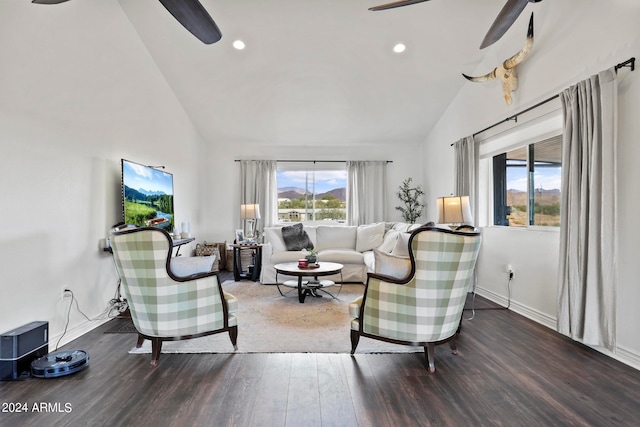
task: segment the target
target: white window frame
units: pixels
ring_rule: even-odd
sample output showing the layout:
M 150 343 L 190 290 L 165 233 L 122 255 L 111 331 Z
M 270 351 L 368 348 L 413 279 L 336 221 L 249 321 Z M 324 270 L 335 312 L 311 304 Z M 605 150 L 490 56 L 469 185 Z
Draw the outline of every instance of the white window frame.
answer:
M 543 231 L 552 231 L 559 232 L 559 227 L 530 225 L 517 227 L 496 225 L 493 224 L 493 157 L 503 153 L 561 135 L 563 131 L 563 124 L 562 111 L 559 98 L 516 118 L 517 122 L 509 121 L 503 126 L 497 127 L 475 136 L 476 143 L 480 144 L 479 161 L 479 188 L 484 190 L 479 193 L 479 212 L 478 225 L 482 227 L 499 227 L 507 229 L 520 230 L 527 229 Z
M 320 162 L 306 161 L 278 161 L 277 166 L 277 172 L 284 171 L 305 171 L 309 172 L 322 171 L 346 171 L 346 161 L 324 161 Z M 323 224 L 336 225 L 346 225 L 346 219 L 334 221 L 326 220 L 310 220 L 285 222 L 281 222 L 278 215 L 278 225 L 285 225 L 297 222 L 302 222 L 306 225 L 310 225 L 310 226 Z M 312 201 L 312 205 L 315 205 L 315 187 L 307 188 L 307 191 L 311 191 L 314 195 Z M 315 186 L 315 181 L 311 183 L 314 187 Z

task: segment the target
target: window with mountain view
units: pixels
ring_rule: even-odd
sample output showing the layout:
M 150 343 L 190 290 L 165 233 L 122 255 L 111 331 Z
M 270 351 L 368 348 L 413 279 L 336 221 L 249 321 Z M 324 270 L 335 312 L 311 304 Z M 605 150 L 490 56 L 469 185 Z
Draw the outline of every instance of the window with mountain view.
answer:
M 560 226 L 561 172 L 562 136 L 558 136 L 517 148 L 493 157 L 494 212 L 494 224 L 508 226 L 549 226 L 556 227 Z
M 346 166 L 344 162 L 311 163 L 279 163 L 277 173 L 278 203 L 278 218 L 280 222 L 298 222 L 331 221 L 341 223 L 346 222 L 346 195 L 347 177 Z

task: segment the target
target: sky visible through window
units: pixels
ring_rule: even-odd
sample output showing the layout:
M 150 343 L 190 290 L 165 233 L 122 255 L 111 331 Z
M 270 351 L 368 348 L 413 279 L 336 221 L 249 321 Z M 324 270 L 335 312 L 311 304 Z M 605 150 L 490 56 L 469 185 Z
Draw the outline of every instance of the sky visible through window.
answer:
M 538 168 L 534 173 L 534 185 L 536 189 L 541 188 L 545 190 L 561 189 L 561 168 Z M 527 176 L 528 172 L 526 167 L 520 168 L 511 168 L 509 171 L 508 186 L 507 190 L 512 190 L 527 191 Z
M 347 173 L 345 170 L 327 171 L 321 171 L 315 171 L 315 193 L 324 193 L 331 190 L 341 188 L 346 188 L 347 184 Z M 278 189 L 293 187 L 304 189 L 307 177 L 307 171 L 282 171 L 280 169 L 277 173 L 277 183 Z M 311 192 L 312 186 L 311 178 L 313 176 L 309 170 L 309 189 Z

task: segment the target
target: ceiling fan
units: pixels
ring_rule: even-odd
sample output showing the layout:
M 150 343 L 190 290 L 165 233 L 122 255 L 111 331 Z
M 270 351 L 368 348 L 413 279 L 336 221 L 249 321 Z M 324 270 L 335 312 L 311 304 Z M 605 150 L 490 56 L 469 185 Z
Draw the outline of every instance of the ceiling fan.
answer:
M 209 44 L 215 43 L 221 39 L 222 35 L 216 24 L 206 10 L 198 0 L 159 0 L 162 4 L 174 17 L 181 24 L 196 37 L 204 43 Z M 41 4 L 60 4 L 69 0 L 32 0 L 32 3 Z
M 480 46 L 480 50 L 494 43 L 502 37 L 515 21 L 529 2 L 536 3 L 542 0 L 508 0 L 496 18 L 486 35 Z M 369 10 L 376 11 L 411 5 L 429 0 L 401 0 L 369 8 Z

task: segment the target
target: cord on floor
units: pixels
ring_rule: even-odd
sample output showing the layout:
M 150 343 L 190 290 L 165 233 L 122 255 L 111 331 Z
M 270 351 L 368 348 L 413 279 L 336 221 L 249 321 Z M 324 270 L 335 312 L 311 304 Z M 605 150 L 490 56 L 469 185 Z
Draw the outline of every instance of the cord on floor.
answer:
M 472 291 L 472 305 L 471 309 L 472 313 L 471 317 L 464 319 L 467 320 L 473 320 L 475 316 L 475 310 L 509 310 L 511 302 L 511 284 L 513 277 L 513 273 L 510 273 L 507 285 L 508 295 L 508 302 L 507 306 L 503 307 L 493 307 L 475 308 L 475 301 L 476 293 Z

